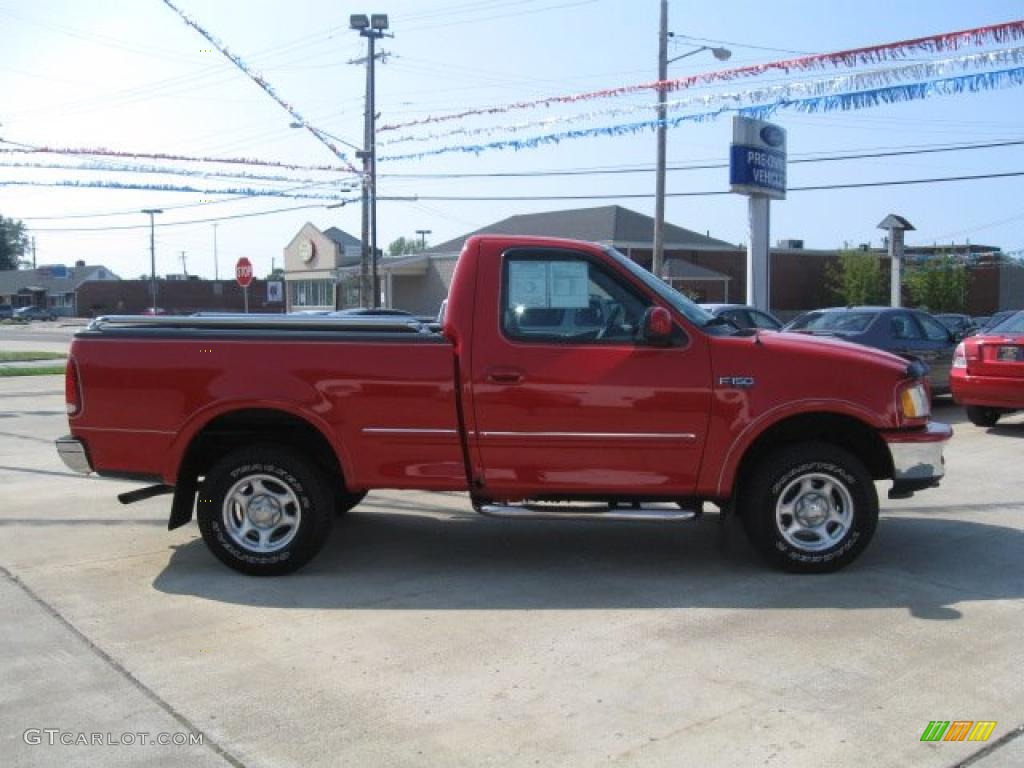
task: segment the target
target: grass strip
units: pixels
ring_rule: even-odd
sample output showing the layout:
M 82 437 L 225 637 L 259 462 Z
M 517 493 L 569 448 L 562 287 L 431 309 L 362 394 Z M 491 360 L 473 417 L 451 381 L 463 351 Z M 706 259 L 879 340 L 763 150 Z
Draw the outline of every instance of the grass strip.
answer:
M 0 362 L 21 362 L 65 359 L 66 355 L 62 353 L 39 351 L 0 351 Z
M 65 372 L 65 365 L 58 366 L 20 367 L 0 367 L 0 378 L 5 377 L 28 376 L 57 375 L 63 375 Z

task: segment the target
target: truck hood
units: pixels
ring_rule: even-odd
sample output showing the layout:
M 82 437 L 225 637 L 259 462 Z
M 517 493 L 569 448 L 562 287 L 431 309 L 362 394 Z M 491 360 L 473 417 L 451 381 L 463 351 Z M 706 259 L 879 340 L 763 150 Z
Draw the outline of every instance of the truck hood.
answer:
M 894 428 L 899 425 L 896 410 L 896 392 L 901 381 L 922 375 L 924 367 L 887 352 L 831 338 L 788 333 L 760 332 L 756 334 L 711 337 L 712 385 L 721 412 L 732 424 L 753 422 L 765 415 L 821 409 L 855 416 L 879 428 Z
M 841 336 L 828 334 L 823 335 L 785 332 L 760 332 L 757 339 L 769 350 L 773 350 L 783 354 L 790 354 L 800 357 L 818 357 L 860 362 L 866 366 L 892 370 L 898 377 L 905 377 L 908 366 L 907 360 L 890 352 L 843 340 Z
M 712 366 L 715 388 L 731 389 L 737 381 L 744 382 L 755 398 L 762 394 L 784 399 L 838 399 L 887 409 L 898 381 L 923 375 L 923 366 L 887 352 L 831 337 L 820 337 L 794 333 L 762 331 L 755 334 L 712 337 Z

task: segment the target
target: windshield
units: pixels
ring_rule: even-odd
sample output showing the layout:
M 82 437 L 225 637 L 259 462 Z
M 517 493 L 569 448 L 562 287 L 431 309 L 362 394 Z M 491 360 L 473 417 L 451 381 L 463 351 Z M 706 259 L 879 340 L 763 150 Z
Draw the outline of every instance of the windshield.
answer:
M 840 311 L 818 311 L 807 313 L 799 317 L 786 327 L 786 330 L 825 331 L 832 333 L 860 333 L 866 330 L 876 316 L 876 312 Z
M 661 298 L 698 326 L 703 327 L 713 320 L 714 316 L 700 307 L 644 268 L 613 248 L 605 247 L 607 254 L 639 279 Z

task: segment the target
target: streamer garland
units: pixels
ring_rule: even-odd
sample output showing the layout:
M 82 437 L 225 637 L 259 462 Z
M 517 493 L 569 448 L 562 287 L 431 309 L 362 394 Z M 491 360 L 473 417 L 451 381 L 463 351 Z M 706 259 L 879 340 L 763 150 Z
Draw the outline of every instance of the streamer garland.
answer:
M 377 130 L 383 132 L 420 125 L 450 121 L 472 116 L 499 114 L 517 110 L 614 97 L 646 91 L 674 91 L 689 88 L 699 84 L 711 84 L 746 77 L 752 77 L 775 71 L 786 73 L 834 67 L 848 67 L 902 59 L 916 53 L 935 53 L 955 51 L 967 46 L 978 46 L 991 43 L 1002 44 L 1024 38 L 1024 19 L 999 24 L 872 46 L 710 72 L 690 75 L 675 79 L 630 85 L 576 94 L 549 97 L 422 118 L 406 122 L 382 125 Z
M 796 82 L 741 91 L 701 95 L 665 103 L 666 111 L 672 112 L 695 106 L 706 108 L 723 103 L 732 105 L 755 104 L 799 98 L 807 98 L 845 92 L 858 91 L 908 80 L 920 80 L 937 78 L 950 73 L 997 65 L 1004 66 L 1024 63 L 1024 47 L 984 53 L 816 80 Z M 455 136 L 475 136 L 518 132 L 532 128 L 587 121 L 600 117 L 621 116 L 657 109 L 657 103 L 651 103 L 568 115 L 510 125 L 473 128 L 461 128 L 416 135 L 404 135 L 378 142 L 379 145 L 428 142 Z
M 345 183 L 341 181 L 274 175 L 249 174 L 244 172 L 234 173 L 224 173 L 201 170 L 176 168 L 165 166 L 131 165 L 126 164 L 89 162 L 76 165 L 69 165 L 57 163 L 22 162 L 0 161 L 0 167 L 20 169 L 33 169 L 102 172 L 133 173 L 152 175 L 173 175 L 214 179 L 218 178 L 296 184 Z
M 177 7 L 169 0 L 162 1 L 172 10 L 189 26 L 195 30 L 206 39 L 278 104 L 283 108 L 298 122 L 346 165 L 346 170 L 353 172 L 359 172 L 351 164 L 345 154 L 335 146 L 325 134 L 307 122 L 303 116 L 291 105 L 282 99 L 266 79 L 254 71 L 238 56 L 229 50 L 226 45 Z
M 708 122 L 730 112 L 765 120 L 781 109 L 790 109 L 807 113 L 856 110 L 886 104 L 920 100 L 936 96 L 955 95 L 1024 85 L 1024 67 L 1010 69 L 873 89 L 866 91 L 842 93 L 803 99 L 782 99 L 772 103 L 738 108 L 723 106 L 714 111 L 680 116 L 662 121 L 652 120 L 552 133 L 520 140 L 516 139 L 496 141 L 484 144 L 448 146 L 418 153 L 380 157 L 380 161 L 409 160 L 454 153 L 479 154 L 484 151 L 512 149 L 517 151 L 574 139 L 602 136 L 621 136 L 655 129 L 662 125 L 671 128 L 687 122 Z
M 185 192 L 206 195 L 227 195 L 253 197 L 269 197 L 295 199 L 308 199 L 334 201 L 350 201 L 347 196 L 311 193 L 290 193 L 273 190 L 246 188 L 204 189 L 188 186 L 153 184 L 138 184 L 115 182 L 66 180 L 54 182 L 42 182 L 11 180 L 1 180 L 0 187 L 15 187 L 19 186 L 77 188 L 92 188 L 122 190 L 138 190 L 168 192 Z
M 105 148 L 77 148 L 22 145 L 0 139 L 1 143 L 15 146 L 0 147 L 0 153 L 17 154 L 47 154 L 77 156 L 90 156 L 128 158 L 139 158 L 161 160 L 280 168 L 288 170 L 321 171 L 334 171 L 351 172 L 350 168 L 330 165 L 306 165 L 251 158 L 226 158 L 180 155 L 165 153 L 153 153 L 113 150 Z

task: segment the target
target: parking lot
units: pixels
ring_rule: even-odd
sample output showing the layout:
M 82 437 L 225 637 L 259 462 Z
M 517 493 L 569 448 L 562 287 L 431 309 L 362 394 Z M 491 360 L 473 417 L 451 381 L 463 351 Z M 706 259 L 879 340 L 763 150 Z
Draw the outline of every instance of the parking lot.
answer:
M 841 573 L 817 577 L 785 575 L 762 566 L 734 525 L 721 526 L 713 511 L 691 524 L 604 524 L 493 520 L 474 516 L 462 494 L 378 492 L 338 523 L 324 551 L 303 572 L 279 579 L 252 579 L 224 568 L 207 552 L 194 525 L 167 533 L 168 496 L 123 508 L 114 496 L 137 485 L 70 474 L 57 458 L 52 440 L 67 432 L 61 376 L 0 378 L 0 750 L 6 765 L 385 766 L 393 765 L 950 766 L 966 762 L 986 768 L 1024 764 L 1024 738 L 1014 738 L 1024 720 L 1024 494 L 1017 483 L 1024 443 L 1024 414 L 1013 415 L 987 431 L 966 422 L 961 408 L 941 401 L 936 416 L 955 425 L 943 486 L 902 501 L 885 501 L 876 538 L 862 558 Z M 920 741 L 932 720 L 998 721 L 988 743 Z M 62 349 L 68 334 L 57 329 L 20 331 L 17 338 L 0 328 L 0 348 Z M 101 745 L 30 743 L 29 730 L 110 735 Z M 155 734 L 202 734 L 202 745 L 150 745 Z M 106 743 L 144 732 L 134 743 Z

